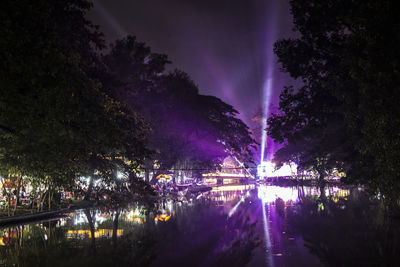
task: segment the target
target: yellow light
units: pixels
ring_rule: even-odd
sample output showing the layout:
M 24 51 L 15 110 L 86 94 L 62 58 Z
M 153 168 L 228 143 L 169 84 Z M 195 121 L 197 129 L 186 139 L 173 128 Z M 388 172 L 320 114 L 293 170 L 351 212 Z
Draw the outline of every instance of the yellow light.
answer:
M 160 179 L 171 179 L 171 177 L 169 175 L 165 174 L 160 174 L 155 178 Z
M 91 231 L 89 230 L 68 230 L 67 233 L 67 238 L 69 239 L 81 237 L 86 236 L 89 238 L 91 238 Z M 99 229 L 94 232 L 94 237 L 97 238 L 107 236 L 112 236 L 113 229 Z M 123 229 L 117 229 L 117 236 L 119 237 L 123 235 Z
M 171 217 L 171 215 L 167 214 L 163 214 L 159 215 L 155 217 L 155 221 L 164 221 L 164 222 L 168 221 Z

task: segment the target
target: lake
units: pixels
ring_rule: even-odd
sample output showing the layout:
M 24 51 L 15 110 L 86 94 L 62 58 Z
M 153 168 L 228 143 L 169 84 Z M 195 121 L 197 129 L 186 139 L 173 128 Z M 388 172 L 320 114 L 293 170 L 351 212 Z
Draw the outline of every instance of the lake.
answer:
M 0 266 L 400 266 L 400 228 L 399 221 L 385 216 L 385 208 L 378 196 L 369 196 L 362 187 L 330 186 L 323 188 L 307 186 L 284 187 L 266 184 L 252 185 L 227 185 L 215 187 L 209 192 L 171 199 L 166 197 L 157 202 L 153 208 L 135 204 L 115 216 L 115 211 L 96 209 L 77 210 L 64 216 L 45 221 L 4 227 L 0 231 Z

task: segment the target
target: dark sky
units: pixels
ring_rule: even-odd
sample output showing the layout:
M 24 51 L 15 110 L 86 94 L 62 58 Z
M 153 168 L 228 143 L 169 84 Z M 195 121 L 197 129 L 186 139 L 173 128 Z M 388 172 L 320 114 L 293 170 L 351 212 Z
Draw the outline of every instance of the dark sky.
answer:
M 284 85 L 290 83 L 288 76 L 279 72 L 279 67 L 273 54 L 272 49 L 274 41 L 280 38 L 286 38 L 292 35 L 292 19 L 290 15 L 288 0 L 113 0 L 94 0 L 94 8 L 89 14 L 89 18 L 99 25 L 109 41 L 131 34 L 151 47 L 153 52 L 167 54 L 173 63 L 172 68 L 178 68 L 188 73 L 199 87 L 201 94 L 214 95 L 232 105 L 241 113 L 239 117 L 249 124 L 256 107 L 262 104 L 263 92 L 267 79 L 271 79 L 271 102 L 276 105 L 279 94 Z

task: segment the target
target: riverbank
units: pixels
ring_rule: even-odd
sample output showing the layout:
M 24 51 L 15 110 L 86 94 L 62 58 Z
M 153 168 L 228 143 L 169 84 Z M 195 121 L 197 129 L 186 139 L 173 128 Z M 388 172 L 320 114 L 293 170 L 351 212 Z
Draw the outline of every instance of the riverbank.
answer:
M 37 212 L 20 214 L 12 216 L 8 216 L 2 217 L 0 219 L 0 226 L 13 224 L 20 223 L 28 221 L 34 221 L 53 217 L 69 211 L 71 211 L 71 206 L 73 205 L 68 205 L 68 207 L 54 210 Z
M 15 215 L 9 216 L 7 215 L 7 211 L 0 211 L 0 226 L 31 221 L 35 221 L 39 220 L 58 216 L 65 212 L 69 212 L 74 211 L 80 209 L 88 208 L 92 208 L 96 206 L 94 201 L 87 201 L 83 200 L 78 202 L 61 204 L 57 209 L 40 211 L 34 210 L 30 208 L 18 207 L 16 211 Z

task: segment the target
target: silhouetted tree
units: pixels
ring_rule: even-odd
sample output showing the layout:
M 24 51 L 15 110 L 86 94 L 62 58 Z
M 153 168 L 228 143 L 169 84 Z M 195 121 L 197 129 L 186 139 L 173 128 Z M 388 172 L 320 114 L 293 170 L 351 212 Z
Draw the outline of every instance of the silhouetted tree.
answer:
M 200 95 L 197 87 L 187 74 L 178 70 L 165 74 L 165 65 L 169 63 L 166 56 L 154 53 L 143 43 L 138 42 L 134 36 L 128 36 L 112 45 L 111 50 L 103 59 L 104 64 L 103 73 L 100 79 L 104 79 L 103 84 L 109 84 L 113 91 L 109 94 L 114 96 L 142 114 L 151 127 L 151 131 L 149 135 L 149 148 L 154 152 L 147 162 L 146 169 L 153 170 L 155 161 L 158 165 L 154 173 L 153 179 L 160 173 L 184 162 L 190 164 L 192 168 L 216 168 L 226 156 L 233 155 L 245 162 L 250 162 L 252 158 L 251 148 L 254 144 L 247 127 L 240 119 L 236 118 L 237 112 L 234 108 L 215 97 Z
M 315 166 L 316 159 L 322 159 L 329 166 L 342 167 L 346 170 L 350 181 L 368 183 L 372 188 L 379 189 L 389 199 L 397 199 L 396 194 L 400 191 L 399 175 L 396 166 L 400 158 L 399 126 L 398 119 L 399 107 L 396 103 L 400 100 L 398 83 L 399 37 L 396 29 L 399 24 L 394 6 L 394 1 L 304 1 L 290 1 L 296 31 L 300 32 L 298 38 L 279 40 L 274 49 L 282 66 L 283 71 L 287 72 L 293 77 L 302 81 L 304 85 L 296 90 L 288 88 L 281 94 L 280 111 L 270 119 L 269 131 L 277 140 L 286 144 L 287 159 L 299 155 L 301 164 Z
M 2 2 L 0 9 L 1 20 L 0 24 L 2 39 L 0 43 L 0 57 L 2 66 L 0 72 L 0 169 L 5 173 L 20 173 L 41 179 L 47 188 L 49 198 L 58 187 L 72 185 L 76 177 L 94 175 L 95 171 L 103 177 L 110 176 L 115 169 L 131 170 L 143 158 L 147 151 L 145 147 L 145 133 L 147 129 L 143 121 L 133 111 L 102 92 L 100 83 L 94 78 L 93 71 L 99 69 L 99 60 L 98 51 L 104 47 L 102 35 L 92 23 L 85 18 L 85 14 L 91 6 L 90 2 L 84 0 L 58 1 L 41 1 L 20 0 Z M 126 164 L 127 160 L 133 164 Z

